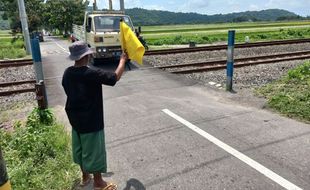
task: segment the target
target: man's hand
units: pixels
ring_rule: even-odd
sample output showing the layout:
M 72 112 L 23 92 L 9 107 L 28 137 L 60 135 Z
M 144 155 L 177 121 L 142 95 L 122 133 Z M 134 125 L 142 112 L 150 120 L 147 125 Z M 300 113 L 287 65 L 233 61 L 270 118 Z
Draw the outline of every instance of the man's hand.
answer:
M 120 79 L 123 73 L 125 68 L 125 64 L 128 60 L 128 55 L 124 52 L 123 52 L 120 58 L 120 61 L 118 66 L 115 72 L 115 73 L 117 77 L 117 81 Z
M 123 52 L 120 58 L 120 62 L 122 62 L 126 63 L 128 59 L 128 55 L 124 52 Z

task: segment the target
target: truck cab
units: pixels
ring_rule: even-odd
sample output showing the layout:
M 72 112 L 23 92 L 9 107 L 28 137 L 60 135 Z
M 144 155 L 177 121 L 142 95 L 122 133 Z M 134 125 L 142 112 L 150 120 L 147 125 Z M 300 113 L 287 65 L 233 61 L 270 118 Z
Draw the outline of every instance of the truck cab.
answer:
M 125 15 L 123 11 L 116 11 L 94 11 L 85 13 L 84 22 L 83 26 L 73 25 L 73 32 L 72 39 L 73 41 L 78 40 L 82 40 L 86 42 L 89 46 L 95 53 L 93 54 L 94 60 L 98 59 L 111 58 L 119 58 L 122 52 L 121 48 L 120 39 L 120 20 L 123 20 L 134 32 L 134 28 L 131 20 L 129 16 Z

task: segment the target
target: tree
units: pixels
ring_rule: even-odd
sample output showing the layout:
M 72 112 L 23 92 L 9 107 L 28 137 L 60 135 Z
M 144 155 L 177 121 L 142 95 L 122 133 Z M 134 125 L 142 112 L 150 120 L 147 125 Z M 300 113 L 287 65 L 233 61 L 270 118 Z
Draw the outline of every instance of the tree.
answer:
M 62 33 L 65 35 L 72 31 L 72 24 L 82 24 L 85 12 L 86 9 L 89 3 L 88 1 L 83 2 L 83 0 L 48 0 L 45 5 L 45 11 L 43 16 L 45 21 L 47 21 L 45 25 L 46 28 L 51 29 L 57 29 Z
M 33 31 L 40 29 L 41 26 L 43 21 L 41 16 L 43 12 L 44 0 L 28 0 L 24 2 L 26 3 L 25 4 L 27 15 L 29 30 L 30 32 Z M 10 23 L 10 26 L 13 31 L 21 31 L 21 26 L 18 7 L 17 0 L 1 0 L 0 9 L 0 10 L 4 11 L 4 13 L 2 17 L 5 19 L 9 19 Z
M 50 30 L 57 29 L 61 32 L 63 32 L 66 34 L 72 30 L 72 24 L 74 23 L 81 24 L 83 21 L 84 13 L 90 1 L 76 0 L 25 0 L 25 4 L 28 20 L 29 31 L 31 32 L 45 28 Z M 11 29 L 15 31 L 21 31 L 21 26 L 18 9 L 17 0 L 1 0 L 0 5 L 0 10 L 4 11 L 3 18 L 8 18 L 10 21 Z

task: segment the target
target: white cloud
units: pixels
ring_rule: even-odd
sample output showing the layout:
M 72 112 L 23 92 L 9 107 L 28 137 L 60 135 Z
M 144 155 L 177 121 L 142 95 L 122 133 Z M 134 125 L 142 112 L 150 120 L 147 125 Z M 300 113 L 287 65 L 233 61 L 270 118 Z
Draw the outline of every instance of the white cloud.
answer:
M 256 11 L 260 10 L 259 6 L 256 5 L 256 4 L 252 4 L 249 6 L 249 10 L 252 11 Z
M 170 5 L 176 5 L 178 3 L 173 0 L 172 1 L 168 1 L 167 4 Z
M 306 15 L 310 15 L 310 1 L 308 0 L 288 0 L 290 1 L 284 0 L 268 0 L 264 8 L 266 9 L 275 8 L 284 9 L 299 14 L 306 16 Z
M 177 7 L 177 11 L 186 12 L 201 12 L 202 10 L 206 10 L 209 5 L 209 0 L 186 0 L 184 4 L 180 5 L 178 9 Z
M 128 8 L 141 7 L 142 2 L 140 1 L 142 0 L 125 0 L 125 7 Z
M 283 9 L 294 12 L 303 16 L 310 15 L 310 0 L 250 0 L 252 1 L 246 0 L 190 0 L 125 0 L 125 8 L 132 8 L 136 7 L 141 8 L 157 10 L 166 10 L 176 12 L 195 12 L 203 14 L 224 14 L 234 12 L 250 11 L 254 11 L 273 8 Z M 97 0 L 99 8 L 108 8 L 108 0 Z M 113 0 L 113 9 L 119 9 L 119 0 Z M 91 0 L 91 5 L 94 0 Z
M 142 7 L 139 5 L 143 4 L 141 2 L 141 0 L 124 0 L 125 6 L 125 8 Z M 109 8 L 109 1 L 107 0 L 97 0 L 97 5 L 99 9 L 104 9 Z M 118 0 L 112 0 L 112 3 L 113 9 L 118 10 L 120 9 L 120 1 Z M 93 0 L 90 0 L 90 5 L 94 4 L 93 3 Z
M 167 9 L 163 6 L 157 5 L 145 5 L 147 6 L 143 6 L 143 8 L 151 10 L 165 10 Z
M 310 14 L 310 1 L 308 0 L 288 0 L 290 1 L 284 0 L 268 0 L 268 1 L 265 6 L 267 8 L 278 8 L 280 7 L 286 9 L 303 9 L 307 8 L 309 11 Z
M 301 2 L 302 1 L 292 0 L 288 0 L 290 1 L 284 0 L 269 0 L 266 4 L 265 6 L 268 8 L 286 7 L 299 7 Z

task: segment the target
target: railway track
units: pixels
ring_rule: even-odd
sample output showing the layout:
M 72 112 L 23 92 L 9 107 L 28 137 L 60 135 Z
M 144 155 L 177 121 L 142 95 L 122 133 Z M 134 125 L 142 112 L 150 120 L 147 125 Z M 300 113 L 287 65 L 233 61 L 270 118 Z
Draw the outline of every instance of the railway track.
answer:
M 310 59 L 310 51 L 300 51 L 296 52 L 284 53 L 270 55 L 256 56 L 252 57 L 240 58 L 234 60 L 234 68 L 242 67 L 246 66 L 262 64 L 267 64 L 286 61 L 299 60 Z M 216 70 L 226 69 L 226 64 L 227 60 L 223 60 L 219 60 L 203 62 L 186 64 L 160 66 L 154 67 L 156 68 L 163 69 L 167 69 L 169 72 L 177 74 L 187 74 L 191 73 L 204 72 Z
M 210 46 L 195 47 L 185 48 L 166 49 L 162 50 L 154 50 L 146 51 L 145 54 L 146 56 L 151 55 L 163 55 L 167 54 L 184 53 L 193 52 L 206 51 L 225 50 L 227 49 L 227 45 L 214 45 Z M 235 44 L 235 48 L 242 48 L 261 47 L 267 46 L 284 45 L 290 44 L 309 43 L 310 41 L 310 39 L 296 39 L 294 40 L 283 40 L 275 41 L 261 42 L 249 43 Z
M 0 83 L 0 88 L 14 88 L 13 90 L 0 90 L 0 96 L 8 96 L 19 93 L 34 92 L 36 91 L 35 87 L 29 88 L 31 87 L 23 87 L 16 89 L 15 88 L 17 86 L 28 84 L 35 84 L 36 82 L 36 80 L 32 79 L 28 79 L 30 80 L 18 81 L 6 82 Z M 0 69 L 2 69 L 12 67 L 19 67 L 23 66 L 32 65 L 33 63 L 32 59 L 20 59 L 18 60 L 10 60 L 0 61 Z
M 33 63 L 32 59 L 18 59 L 14 60 L 8 60 L 0 61 L 0 70 L 1 68 L 16 67 L 23 66 L 32 65 Z

